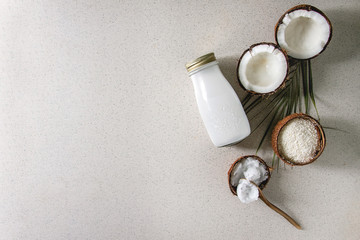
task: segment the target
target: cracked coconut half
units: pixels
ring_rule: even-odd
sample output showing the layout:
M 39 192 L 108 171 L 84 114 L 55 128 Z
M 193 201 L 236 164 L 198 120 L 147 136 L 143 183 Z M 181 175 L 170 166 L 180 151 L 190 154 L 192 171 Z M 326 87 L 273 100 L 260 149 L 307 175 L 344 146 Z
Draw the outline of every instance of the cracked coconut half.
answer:
M 237 71 L 239 84 L 247 91 L 253 94 L 262 95 L 269 95 L 276 92 L 285 82 L 289 67 L 286 53 L 273 43 L 259 43 L 253 45 L 243 53 L 238 63 Z
M 331 23 L 324 13 L 315 7 L 308 5 L 299 5 L 287 11 L 280 19 L 276 25 L 275 32 L 276 41 L 281 48 L 285 50 L 290 57 L 297 59 L 310 59 L 317 56 L 323 51 L 324 51 L 330 41 L 332 34 L 332 27 Z

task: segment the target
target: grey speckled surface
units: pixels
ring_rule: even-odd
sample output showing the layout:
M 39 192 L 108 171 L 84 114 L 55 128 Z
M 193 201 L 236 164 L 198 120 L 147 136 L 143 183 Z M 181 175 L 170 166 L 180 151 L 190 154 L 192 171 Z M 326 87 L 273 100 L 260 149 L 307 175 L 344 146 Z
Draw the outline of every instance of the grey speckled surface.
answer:
M 191 83 L 184 67 L 185 62 L 214 50 L 225 75 L 240 96 L 245 95 L 235 81 L 236 62 L 242 52 L 252 44 L 262 41 L 274 41 L 273 29 L 277 20 L 287 9 L 300 3 L 296 1 L 110 1 L 1 1 L 0 8 L 0 239 L 263 239 L 360 239 L 360 171 L 359 146 L 360 34 L 360 4 L 359 0 L 307 1 L 324 11 L 333 23 L 334 33 L 332 41 L 325 52 L 313 61 L 314 85 L 323 125 L 340 128 L 348 132 L 326 130 L 328 143 L 323 155 L 311 165 L 292 169 L 288 167 L 274 174 L 264 193 L 270 200 L 299 221 L 305 230 L 299 231 L 259 201 L 249 205 L 241 204 L 230 192 L 227 185 L 227 171 L 232 162 L 242 154 L 253 154 L 260 135 L 253 136 L 237 146 L 217 149 L 212 145 L 199 116 Z M 271 154 L 269 147 L 259 153 L 269 163 Z

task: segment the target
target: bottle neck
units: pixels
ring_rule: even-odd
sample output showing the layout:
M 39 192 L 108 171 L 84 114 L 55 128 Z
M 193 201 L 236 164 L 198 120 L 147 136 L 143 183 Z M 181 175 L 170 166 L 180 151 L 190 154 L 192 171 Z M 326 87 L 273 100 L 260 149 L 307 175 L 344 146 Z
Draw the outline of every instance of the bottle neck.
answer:
M 196 73 L 205 69 L 206 68 L 208 68 L 215 65 L 218 65 L 218 62 L 217 61 L 213 61 L 213 62 L 208 63 L 198 68 L 193 71 L 189 72 L 189 76 L 190 76 Z

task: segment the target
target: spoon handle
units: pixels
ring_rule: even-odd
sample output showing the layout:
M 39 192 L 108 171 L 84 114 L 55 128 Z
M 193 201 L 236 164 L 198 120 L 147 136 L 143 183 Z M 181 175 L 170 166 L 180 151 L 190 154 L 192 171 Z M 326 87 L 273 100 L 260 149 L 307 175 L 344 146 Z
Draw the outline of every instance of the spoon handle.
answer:
M 259 196 L 262 201 L 268 206 L 276 212 L 282 216 L 287 220 L 294 226 L 298 229 L 301 230 L 301 226 L 294 220 L 288 215 L 280 209 L 268 201 L 265 197 L 260 189 L 259 190 Z

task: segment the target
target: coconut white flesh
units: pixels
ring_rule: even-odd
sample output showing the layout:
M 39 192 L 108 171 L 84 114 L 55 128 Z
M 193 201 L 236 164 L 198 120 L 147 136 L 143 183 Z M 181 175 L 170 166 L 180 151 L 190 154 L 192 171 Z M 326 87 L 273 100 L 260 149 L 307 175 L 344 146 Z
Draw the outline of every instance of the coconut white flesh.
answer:
M 330 25 L 322 15 L 317 12 L 313 11 L 301 10 L 296 10 L 287 14 L 286 14 L 282 21 L 283 23 L 279 25 L 277 33 L 277 37 L 278 43 L 282 48 L 286 50 L 289 56 L 299 59 L 307 59 L 315 56 L 321 52 L 327 43 L 329 39 L 330 35 Z
M 275 90 L 281 85 L 285 78 L 287 73 L 287 61 L 285 56 L 282 51 L 276 48 L 272 45 L 266 44 L 262 44 L 254 47 L 245 53 L 242 58 L 238 70 L 239 78 L 241 82 L 245 89 L 253 91 L 259 93 L 267 93 L 271 92 Z
M 237 195 L 240 201 L 244 203 L 249 203 L 258 200 L 259 196 L 259 191 L 256 185 L 253 184 L 249 181 L 245 179 L 241 179 L 237 187 Z

